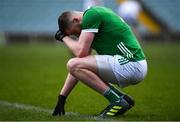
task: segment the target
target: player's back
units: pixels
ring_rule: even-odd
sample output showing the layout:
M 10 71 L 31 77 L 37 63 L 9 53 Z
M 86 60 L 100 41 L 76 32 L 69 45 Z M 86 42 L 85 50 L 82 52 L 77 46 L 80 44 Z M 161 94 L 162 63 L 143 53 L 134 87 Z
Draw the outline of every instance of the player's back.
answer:
M 89 32 L 93 32 L 95 33 L 95 37 L 92 43 L 92 48 L 93 48 L 101 55 L 120 55 L 130 60 L 135 61 L 141 60 L 145 58 L 145 57 L 141 48 L 130 28 L 123 19 L 116 14 L 111 10 L 107 8 L 103 7 L 93 7 L 89 9 L 84 13 L 82 24 L 82 29 L 87 31 Z M 127 50 L 128 51 L 123 51 L 123 50 Z
M 113 31 L 116 30 L 120 30 L 122 32 L 130 28 L 129 27 L 126 23 L 125 23 L 123 19 L 111 10 L 111 9 L 103 7 L 93 7 L 92 10 L 97 11 L 97 12 L 100 16 L 101 20 L 102 20 L 101 27 L 104 27 L 100 29 L 100 31 L 107 32 Z

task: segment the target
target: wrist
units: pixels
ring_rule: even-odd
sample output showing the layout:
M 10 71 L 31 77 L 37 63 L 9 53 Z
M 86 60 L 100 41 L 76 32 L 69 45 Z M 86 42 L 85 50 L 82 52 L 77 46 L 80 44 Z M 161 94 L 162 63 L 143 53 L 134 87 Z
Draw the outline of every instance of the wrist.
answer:
M 63 35 L 60 37 L 60 41 L 63 42 L 65 41 L 63 40 L 66 36 L 67 35 Z
M 70 37 L 68 36 L 64 36 L 63 38 L 63 42 L 66 44 L 69 40 Z
M 63 42 L 63 39 L 66 35 L 59 30 L 58 30 L 55 35 L 55 39 L 60 41 Z
M 65 102 L 67 97 L 63 95 L 59 95 L 58 97 L 59 101 L 63 102 L 64 103 Z

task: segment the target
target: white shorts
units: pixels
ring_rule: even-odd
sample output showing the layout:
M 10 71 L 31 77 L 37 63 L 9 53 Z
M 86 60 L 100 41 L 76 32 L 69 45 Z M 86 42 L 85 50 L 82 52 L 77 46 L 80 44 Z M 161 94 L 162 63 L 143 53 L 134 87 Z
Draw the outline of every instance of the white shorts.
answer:
M 135 62 L 130 61 L 124 64 L 122 62 L 120 65 L 119 60 L 121 60 L 125 58 L 119 55 L 112 56 L 108 55 L 95 55 L 95 56 L 97 63 L 99 75 L 101 79 L 105 82 L 110 83 L 117 84 L 121 87 L 125 87 L 130 85 L 134 85 L 138 83 L 144 79 L 147 73 L 147 64 L 146 60 L 143 60 Z

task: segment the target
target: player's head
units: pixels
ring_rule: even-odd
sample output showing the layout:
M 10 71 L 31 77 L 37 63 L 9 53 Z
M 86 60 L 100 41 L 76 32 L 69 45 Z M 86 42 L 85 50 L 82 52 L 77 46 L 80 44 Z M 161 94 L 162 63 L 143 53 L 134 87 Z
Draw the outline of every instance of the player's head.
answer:
M 73 11 L 67 11 L 63 13 L 59 16 L 58 20 L 59 28 L 61 31 L 62 32 L 67 35 L 74 35 L 79 36 L 81 32 L 81 26 L 82 14 L 81 12 Z

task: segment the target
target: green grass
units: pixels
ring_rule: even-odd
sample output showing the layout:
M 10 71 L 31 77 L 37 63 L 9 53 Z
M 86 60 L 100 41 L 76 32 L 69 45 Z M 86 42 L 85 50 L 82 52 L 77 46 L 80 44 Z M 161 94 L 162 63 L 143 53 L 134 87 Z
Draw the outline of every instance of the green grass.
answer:
M 13 45 L 9 46 L 0 46 L 0 101 L 7 101 L 13 103 L 25 104 L 49 109 L 53 109 L 56 102 L 59 91 L 62 86 L 67 74 L 66 63 L 70 57 L 69 52 L 66 48 L 60 45 Z M 180 44 L 145 44 L 144 46 L 145 53 L 147 57 L 149 69 L 146 79 L 141 83 L 135 86 L 131 86 L 122 90 L 134 97 L 136 101 L 136 106 L 125 114 L 125 115 L 113 118 L 113 120 L 180 120 L 180 88 L 180 79 Z M 29 110 L 18 109 L 0 104 L 0 120 L 95 120 L 88 115 L 98 114 L 108 104 L 107 100 L 97 93 L 80 83 L 79 83 L 69 97 L 67 101 L 66 108 L 66 112 L 76 112 L 81 114 L 79 115 L 71 115 L 60 117 L 53 117 L 48 113 Z

